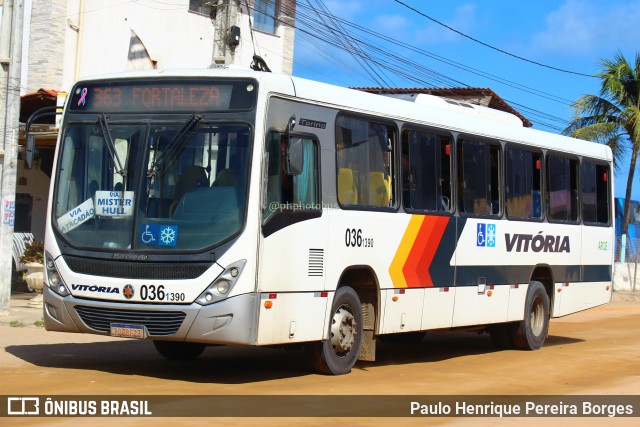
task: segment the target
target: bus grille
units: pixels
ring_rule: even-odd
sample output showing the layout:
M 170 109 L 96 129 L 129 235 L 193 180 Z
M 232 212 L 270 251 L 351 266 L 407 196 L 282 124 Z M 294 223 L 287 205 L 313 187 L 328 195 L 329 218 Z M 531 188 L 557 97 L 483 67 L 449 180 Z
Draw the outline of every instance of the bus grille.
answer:
M 110 323 L 119 323 L 140 325 L 144 325 L 151 336 L 166 336 L 175 334 L 178 330 L 183 322 L 186 315 L 184 312 L 176 311 L 159 311 L 125 310 L 92 307 L 79 305 L 74 308 L 82 320 L 88 327 L 102 332 L 110 333 Z
M 209 263 L 148 263 L 126 262 L 92 259 L 88 259 L 70 256 L 64 256 L 64 259 L 70 269 L 77 273 L 100 276 L 129 279 L 165 279 L 172 280 L 189 279 L 194 279 L 202 275 L 213 264 Z

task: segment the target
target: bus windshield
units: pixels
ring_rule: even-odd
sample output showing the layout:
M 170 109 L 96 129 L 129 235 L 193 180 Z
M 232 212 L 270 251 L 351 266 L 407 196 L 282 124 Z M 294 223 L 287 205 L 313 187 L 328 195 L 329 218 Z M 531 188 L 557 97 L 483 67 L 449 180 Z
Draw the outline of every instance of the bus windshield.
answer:
M 76 247 L 86 249 L 157 251 L 197 251 L 217 245 L 239 232 L 243 223 L 249 162 L 250 126 L 243 123 L 207 123 L 199 116 L 185 116 L 183 121 L 157 123 L 108 120 L 99 114 L 95 123 L 70 123 L 64 128 L 54 192 L 52 221 L 60 236 Z

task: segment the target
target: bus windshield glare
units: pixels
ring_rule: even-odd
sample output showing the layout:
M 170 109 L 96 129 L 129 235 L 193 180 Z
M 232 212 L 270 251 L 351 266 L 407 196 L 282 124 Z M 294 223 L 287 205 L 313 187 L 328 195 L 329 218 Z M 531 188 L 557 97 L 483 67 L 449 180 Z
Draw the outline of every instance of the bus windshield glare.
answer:
M 53 201 L 53 223 L 59 234 L 73 246 L 85 249 L 164 251 L 202 250 L 220 243 L 239 232 L 243 224 L 249 163 L 250 129 L 249 124 L 224 122 L 207 123 L 200 115 L 185 116 L 182 121 L 156 123 L 109 120 L 103 115 L 97 115 L 94 123 L 70 123 L 64 128 Z

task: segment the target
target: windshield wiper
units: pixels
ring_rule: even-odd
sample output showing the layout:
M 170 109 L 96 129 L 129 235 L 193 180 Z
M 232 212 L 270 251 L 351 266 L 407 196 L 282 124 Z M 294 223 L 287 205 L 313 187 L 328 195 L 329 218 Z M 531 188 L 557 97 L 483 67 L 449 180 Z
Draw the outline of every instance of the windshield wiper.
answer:
M 126 174 L 127 176 L 126 163 L 124 168 L 115 147 L 112 137 L 109 128 L 106 115 L 103 113 L 100 115 L 98 115 L 98 122 L 100 126 L 109 152 L 114 165 L 119 170 L 115 171 L 122 176 L 125 183 L 126 181 Z
M 147 175 L 149 179 L 153 178 L 158 170 L 161 163 L 164 158 L 172 158 L 172 157 L 178 149 L 182 141 L 196 130 L 199 123 L 203 118 L 204 116 L 192 114 L 180 129 L 167 144 L 165 148 L 157 158 L 152 163 L 149 168 Z

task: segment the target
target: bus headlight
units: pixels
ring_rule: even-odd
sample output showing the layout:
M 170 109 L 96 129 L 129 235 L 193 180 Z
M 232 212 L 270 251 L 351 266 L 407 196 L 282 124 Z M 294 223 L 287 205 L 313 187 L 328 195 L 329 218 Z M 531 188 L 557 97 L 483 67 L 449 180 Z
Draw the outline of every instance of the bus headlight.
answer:
M 46 272 L 47 284 L 52 291 L 63 297 L 64 297 L 70 294 L 69 290 L 61 276 L 58 272 L 52 257 L 47 253 L 45 253 L 45 267 Z
M 222 300 L 229 294 L 239 277 L 247 260 L 240 260 L 226 267 L 224 271 L 218 276 L 196 300 L 196 302 L 202 305 L 207 305 Z

